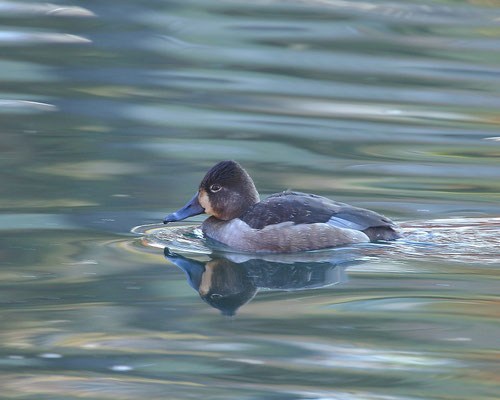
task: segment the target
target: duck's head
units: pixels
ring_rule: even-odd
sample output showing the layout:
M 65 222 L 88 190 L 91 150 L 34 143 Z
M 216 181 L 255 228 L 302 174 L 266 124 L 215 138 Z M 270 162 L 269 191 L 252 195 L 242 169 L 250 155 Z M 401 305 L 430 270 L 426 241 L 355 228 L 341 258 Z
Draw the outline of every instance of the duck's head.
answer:
M 244 169 L 235 161 L 222 161 L 211 168 L 206 174 L 200 184 L 197 192 L 193 198 L 180 210 L 166 217 L 164 221 L 165 224 L 176 221 L 180 221 L 195 215 L 206 213 L 220 220 L 229 220 L 239 217 L 252 205 L 259 202 L 259 196 L 252 179 Z

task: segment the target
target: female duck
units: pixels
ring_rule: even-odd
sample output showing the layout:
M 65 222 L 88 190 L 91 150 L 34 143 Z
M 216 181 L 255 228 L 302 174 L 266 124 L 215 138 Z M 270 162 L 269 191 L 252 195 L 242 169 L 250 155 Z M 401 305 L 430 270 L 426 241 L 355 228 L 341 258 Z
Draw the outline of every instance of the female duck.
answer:
M 165 218 L 164 223 L 183 220 L 191 216 L 206 213 L 212 216 L 202 224 L 202 230 L 206 236 L 238 250 L 253 252 L 293 252 L 326 248 L 341 245 L 381 240 L 393 240 L 400 237 L 396 230 L 397 226 L 389 219 L 375 212 L 335 201 L 316 195 L 289 191 L 273 194 L 261 202 L 253 181 L 246 171 L 236 161 L 222 161 L 211 168 L 201 182 L 197 193 L 183 208 Z

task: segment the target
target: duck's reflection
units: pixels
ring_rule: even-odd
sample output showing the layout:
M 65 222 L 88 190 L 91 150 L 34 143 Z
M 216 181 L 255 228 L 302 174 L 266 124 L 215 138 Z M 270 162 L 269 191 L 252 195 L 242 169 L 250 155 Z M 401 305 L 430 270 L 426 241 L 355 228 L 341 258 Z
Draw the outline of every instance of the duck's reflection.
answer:
M 208 261 L 202 261 L 171 252 L 167 247 L 164 251 L 165 257 L 184 271 L 189 283 L 206 303 L 222 312 L 222 314 L 230 316 L 235 314 L 238 308 L 252 300 L 260 288 L 288 291 L 319 288 L 346 282 L 345 268 L 355 262 L 359 255 L 353 250 L 317 253 L 260 255 L 252 256 L 237 254 L 211 254 Z

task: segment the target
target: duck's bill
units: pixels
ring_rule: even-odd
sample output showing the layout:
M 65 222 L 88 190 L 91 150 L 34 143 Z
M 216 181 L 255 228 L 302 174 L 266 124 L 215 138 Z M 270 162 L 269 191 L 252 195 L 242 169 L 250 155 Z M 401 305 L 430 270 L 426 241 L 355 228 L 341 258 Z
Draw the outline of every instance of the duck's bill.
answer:
M 204 213 L 205 211 L 203 207 L 200 204 L 198 200 L 198 193 L 196 193 L 194 197 L 181 209 L 174 213 L 167 216 L 164 220 L 164 224 L 171 222 L 180 221 L 192 216 Z

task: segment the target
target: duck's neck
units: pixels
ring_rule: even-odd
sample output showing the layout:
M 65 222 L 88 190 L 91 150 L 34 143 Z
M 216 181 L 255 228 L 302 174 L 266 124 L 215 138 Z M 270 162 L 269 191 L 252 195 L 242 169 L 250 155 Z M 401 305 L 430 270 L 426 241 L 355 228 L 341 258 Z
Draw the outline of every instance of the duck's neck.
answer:
M 259 203 L 260 201 L 260 197 L 258 192 L 252 180 L 250 179 L 248 183 L 247 191 L 248 195 L 249 196 L 245 196 L 241 205 L 239 215 L 236 217 L 239 217 L 244 214 L 247 210 L 255 204 Z
M 253 184 L 253 182 L 252 181 L 253 191 L 252 189 L 251 194 L 249 197 L 249 207 L 260 202 L 260 196 L 257 190 Z

